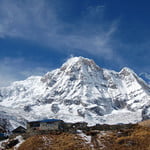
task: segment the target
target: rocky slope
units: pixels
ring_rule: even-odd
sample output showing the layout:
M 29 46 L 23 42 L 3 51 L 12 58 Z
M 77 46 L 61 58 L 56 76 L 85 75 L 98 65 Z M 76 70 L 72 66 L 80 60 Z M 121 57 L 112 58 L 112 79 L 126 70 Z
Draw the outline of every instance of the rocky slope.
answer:
M 131 122 L 133 123 L 142 120 L 142 113 L 145 117 L 149 118 L 150 95 L 150 87 L 129 68 L 124 68 L 119 72 L 114 71 L 105 69 L 100 67 L 96 65 L 94 61 L 86 58 L 80 57 L 72 57 L 59 68 L 48 73 L 42 77 L 38 76 L 34 76 L 30 77 L 23 81 L 14 82 L 11 86 L 0 89 L 0 104 L 1 110 L 0 117 L 7 119 L 8 124 L 13 128 L 19 124 L 24 124 L 28 120 L 33 120 L 49 118 L 55 118 L 62 119 L 69 122 L 85 121 L 90 124 L 103 123 L 115 124 L 116 123 L 127 123 Z
M 77 134 L 70 134 L 64 133 L 57 135 L 46 135 L 31 137 L 26 140 L 18 149 L 18 150 L 22 150 L 26 149 L 31 150 L 41 149 L 54 150 L 105 150 L 149 150 L 150 146 L 150 129 L 138 126 L 133 128 L 123 130 L 109 131 L 97 131 L 97 133 L 94 132 L 84 133 L 81 131 Z
M 35 150 L 39 149 L 46 150 L 149 150 L 150 146 L 150 142 L 149 144 L 150 138 L 150 120 L 148 121 L 140 122 L 140 124 L 131 125 L 122 128 L 123 125 L 118 125 L 115 130 L 106 130 L 98 129 L 96 130 L 92 128 L 89 130 L 79 130 L 78 129 L 76 133 L 62 132 L 63 133 L 58 132 L 49 134 L 36 135 L 32 136 L 27 136 L 23 135 L 15 137 L 15 136 L 11 138 L 4 141 L 0 142 L 0 147 L 4 149 L 8 149 L 27 150 Z M 112 127 L 112 125 L 109 126 Z

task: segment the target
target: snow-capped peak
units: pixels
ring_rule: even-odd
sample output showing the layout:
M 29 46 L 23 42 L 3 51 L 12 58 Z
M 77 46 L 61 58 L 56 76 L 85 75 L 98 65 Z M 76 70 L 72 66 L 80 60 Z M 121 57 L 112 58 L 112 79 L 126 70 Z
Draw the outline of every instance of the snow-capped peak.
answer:
M 63 70 L 67 68 L 67 69 L 71 69 L 73 67 L 78 67 L 80 69 L 85 66 L 92 67 L 90 68 L 100 69 L 100 67 L 96 65 L 94 61 L 90 59 L 86 58 L 79 56 L 81 57 L 73 57 L 69 59 L 62 65 L 61 69 Z
M 101 68 L 92 60 L 86 58 L 80 57 L 72 57 L 59 68 L 55 70 L 49 72 L 42 77 L 31 77 L 23 81 L 18 81 L 14 83 L 10 86 L 5 88 L 0 89 L 0 105 L 3 109 L 3 112 L 7 112 L 7 116 L 13 115 L 13 112 L 19 111 L 18 116 L 22 116 L 23 120 L 32 120 L 48 118 L 56 118 L 74 122 L 81 121 L 85 121 L 89 123 L 123 123 L 134 122 L 138 121 L 142 119 L 142 110 L 146 107 L 150 105 L 150 88 L 145 84 L 143 80 L 138 77 L 131 69 L 125 67 L 119 72 L 114 71 Z M 16 122 L 16 116 L 14 119 L 10 120 L 10 124 Z M 0 117 L 5 117 L 5 113 L 1 113 L 4 114 Z M 126 119 L 124 119 L 124 115 L 127 115 Z M 135 115 L 137 116 L 135 119 Z
M 131 74 L 135 74 L 135 72 L 131 69 L 127 67 L 123 67 L 120 72 L 120 74 L 128 75 Z

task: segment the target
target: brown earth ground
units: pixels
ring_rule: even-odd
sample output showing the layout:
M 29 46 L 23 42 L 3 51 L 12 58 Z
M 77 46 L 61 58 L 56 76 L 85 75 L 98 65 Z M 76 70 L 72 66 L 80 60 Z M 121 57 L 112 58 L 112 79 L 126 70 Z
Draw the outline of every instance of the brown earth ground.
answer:
M 102 150 L 150 150 L 150 128 L 138 126 L 132 129 L 125 129 L 127 130 L 117 132 L 113 132 L 104 137 L 104 142 L 105 148 Z
M 25 142 L 21 144 L 18 150 L 150 150 L 150 120 L 142 122 L 131 128 L 125 129 L 120 129 L 109 131 L 103 131 L 93 130 L 86 132 L 83 133 L 91 138 L 91 142 L 89 143 L 88 144 L 88 140 L 79 134 L 63 133 L 52 134 L 38 135 L 32 136 L 28 138 L 27 138 Z M 13 150 L 15 149 L 10 149 Z
M 33 136 L 29 138 L 20 146 L 18 150 L 90 150 L 89 146 L 90 145 L 86 144 L 85 140 L 84 140 L 79 136 L 75 134 L 65 133 L 60 133 L 62 134 L 54 135 L 50 135 L 52 134 L 47 135 L 43 135 Z

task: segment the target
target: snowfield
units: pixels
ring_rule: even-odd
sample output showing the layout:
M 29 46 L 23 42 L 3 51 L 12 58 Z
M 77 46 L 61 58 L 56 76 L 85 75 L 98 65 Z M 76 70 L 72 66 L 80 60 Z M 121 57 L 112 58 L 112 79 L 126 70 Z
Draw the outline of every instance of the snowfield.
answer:
M 94 61 L 86 58 L 80 57 L 72 57 L 59 68 L 48 73 L 43 76 L 32 76 L 23 81 L 17 81 L 13 83 L 8 87 L 0 88 L 0 125 L 6 124 L 7 128 L 11 130 L 15 128 L 20 125 L 25 126 L 26 121 L 30 121 L 42 119 L 51 118 L 61 119 L 67 122 L 73 122 L 86 121 L 91 125 L 99 123 L 101 124 L 106 123 L 110 124 L 125 123 L 134 123 L 142 120 L 143 116 L 143 111 L 146 117 L 150 117 L 149 109 L 150 103 L 150 87 L 135 73 L 130 69 L 125 67 L 119 72 L 102 68 L 96 65 Z

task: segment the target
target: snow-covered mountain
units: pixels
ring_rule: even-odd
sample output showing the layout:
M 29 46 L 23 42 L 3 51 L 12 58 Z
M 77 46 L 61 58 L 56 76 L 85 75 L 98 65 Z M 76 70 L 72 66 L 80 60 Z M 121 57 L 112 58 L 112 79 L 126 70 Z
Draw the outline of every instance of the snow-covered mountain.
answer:
M 96 65 L 94 61 L 86 58 L 80 57 L 72 57 L 59 68 L 48 73 L 42 77 L 40 76 L 32 76 L 23 81 L 14 82 L 11 86 L 0 89 L 0 118 L 6 118 L 10 127 L 15 128 L 19 124 L 24 124 L 28 119 L 28 121 L 40 119 L 51 118 L 57 118 L 69 122 L 85 121 L 90 124 L 103 123 L 115 124 L 116 123 L 127 123 L 131 122 L 133 123 L 142 120 L 142 114 L 149 118 L 146 113 L 150 105 L 150 87 L 129 68 L 124 68 L 119 72 L 114 71 L 105 69 L 100 67 Z

